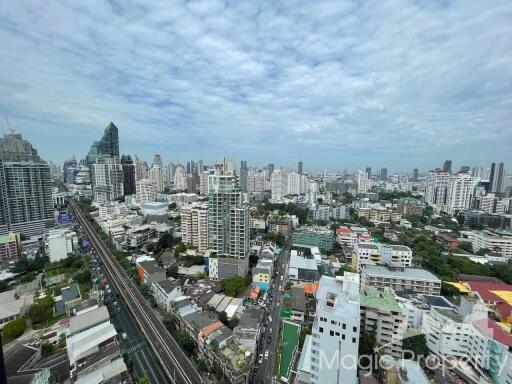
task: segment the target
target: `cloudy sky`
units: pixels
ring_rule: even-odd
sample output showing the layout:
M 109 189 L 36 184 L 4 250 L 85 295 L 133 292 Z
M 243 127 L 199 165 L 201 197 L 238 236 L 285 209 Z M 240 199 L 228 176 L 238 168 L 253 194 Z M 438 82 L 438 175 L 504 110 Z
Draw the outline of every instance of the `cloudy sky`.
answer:
M 92 2 L 64 1 L 49 2 L 5 0 L 0 10 L 0 132 L 7 132 L 4 116 L 8 116 L 12 127 L 29 139 L 46 159 L 61 162 L 72 155 L 83 158 L 93 140 L 98 139 L 110 120 L 120 128 L 121 151 L 151 159 L 153 153 L 160 153 L 165 161 L 196 159 L 214 161 L 227 155 L 255 166 L 273 162 L 277 165 L 293 166 L 302 158 L 306 169 L 348 169 L 388 167 L 392 170 L 427 169 L 439 165 L 448 158 L 458 165 L 487 165 L 493 160 L 512 164 L 512 7 L 511 1 L 460 0 L 372 1 L 170 1 L 139 3 L 124 0 Z

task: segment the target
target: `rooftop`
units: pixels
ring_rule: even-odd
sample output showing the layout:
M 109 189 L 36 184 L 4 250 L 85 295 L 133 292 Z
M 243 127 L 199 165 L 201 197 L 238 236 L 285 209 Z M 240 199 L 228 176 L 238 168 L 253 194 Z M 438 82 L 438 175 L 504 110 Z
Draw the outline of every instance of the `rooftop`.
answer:
M 440 282 L 441 280 L 436 276 L 432 273 L 426 270 L 417 268 L 391 269 L 384 266 L 377 266 L 369 265 L 363 269 L 362 274 L 363 274 L 388 278 L 400 278 L 404 279 L 427 280 L 434 280 Z
M 106 306 L 102 306 L 98 308 L 84 313 L 78 316 L 71 317 L 70 321 L 69 330 L 69 334 L 72 335 L 83 330 L 91 327 L 97 324 L 109 321 L 109 314 Z
M 290 260 L 289 267 L 291 268 L 304 269 L 313 270 L 317 271 L 317 264 L 315 260 L 306 258 L 296 255 L 291 255 Z
M 394 291 L 388 290 L 380 291 L 374 287 L 368 287 L 365 291 L 361 292 L 360 299 L 360 303 L 361 307 L 365 307 L 369 308 L 380 309 L 395 312 L 400 312 L 400 308 L 393 292 Z

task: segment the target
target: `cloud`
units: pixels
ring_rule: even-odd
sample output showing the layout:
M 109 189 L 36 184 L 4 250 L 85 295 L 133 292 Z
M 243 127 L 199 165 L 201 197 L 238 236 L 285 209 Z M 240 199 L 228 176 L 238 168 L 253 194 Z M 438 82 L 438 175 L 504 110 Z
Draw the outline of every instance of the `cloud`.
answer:
M 307 168 L 325 169 L 360 168 L 368 164 L 398 169 L 436 166 L 449 157 L 457 163 L 486 164 L 493 160 L 511 161 L 512 73 L 512 7 L 508 1 L 488 3 L 477 1 L 388 1 L 376 2 L 336 1 L 314 2 L 167 1 L 146 3 L 113 0 L 86 6 L 81 3 L 50 2 L 44 8 L 13 1 L 3 5 L 0 17 L 0 113 L 9 116 L 13 126 L 35 144 L 45 158 L 61 161 L 73 154 L 81 157 L 111 119 L 120 127 L 122 152 L 137 153 L 149 159 L 157 151 L 167 160 L 204 159 L 209 162 L 226 155 L 259 163 L 271 161 L 281 165 L 292 165 L 301 157 Z

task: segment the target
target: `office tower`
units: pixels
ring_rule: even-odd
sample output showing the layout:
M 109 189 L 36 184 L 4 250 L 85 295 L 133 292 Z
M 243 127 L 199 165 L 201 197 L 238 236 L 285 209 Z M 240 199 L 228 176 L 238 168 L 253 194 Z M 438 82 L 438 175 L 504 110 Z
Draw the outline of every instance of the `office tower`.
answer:
M 369 188 L 369 184 L 368 173 L 366 172 L 359 171 L 358 174 L 358 181 L 357 179 L 358 187 L 358 193 L 367 193 Z
M 122 155 L 121 160 L 122 169 L 123 173 L 123 185 L 124 195 L 133 195 L 136 193 L 135 176 L 135 165 L 130 155 Z
M 98 155 L 106 155 L 119 157 L 119 147 L 118 128 L 111 121 L 106 128 L 104 134 L 102 138 L 98 143 L 97 148 L 98 146 Z
M 199 189 L 200 185 L 200 181 L 199 176 L 200 175 L 194 174 L 187 176 L 186 183 L 187 183 L 187 187 L 186 188 L 188 193 L 197 193 Z
M 145 203 L 152 202 L 156 200 L 157 189 L 156 184 L 153 180 L 149 179 L 136 180 L 136 201 L 140 204 Z
M 175 170 L 177 166 L 175 163 L 171 161 L 171 162 L 168 163 L 166 169 L 166 182 L 169 183 L 169 184 L 174 183 L 174 178 Z
M 233 174 L 235 173 L 235 164 L 233 160 L 229 157 L 224 157 L 223 162 L 223 173 L 224 175 Z
M 268 178 L 270 179 L 275 168 L 273 163 L 269 163 L 267 167 L 268 171 Z
M 499 193 L 503 192 L 504 178 L 504 163 L 503 162 L 499 163 L 492 163 L 491 168 L 489 182 L 490 192 L 495 193 Z
M 317 294 L 316 312 L 312 330 L 311 352 L 307 355 L 310 360 L 311 376 L 311 384 L 341 383 L 346 384 L 357 384 L 357 365 L 359 341 L 360 313 L 359 274 L 345 272 L 343 276 L 332 277 L 322 276 Z
M 380 173 L 380 179 L 383 180 L 387 180 L 388 176 L 387 172 L 388 174 L 387 168 L 381 168 Z
M 186 164 L 186 166 L 185 170 L 187 175 L 191 174 L 191 164 L 189 160 Z
M 155 154 L 152 166 L 157 166 L 161 168 L 163 168 L 163 164 L 162 162 L 161 155 L 157 154 Z
M 288 194 L 288 177 L 289 171 L 286 169 L 277 169 L 272 172 L 271 177 L 271 197 L 273 201 L 278 201 Z
M 161 193 L 162 191 L 163 193 L 165 185 L 164 180 L 164 169 L 156 164 L 154 164 L 150 170 L 148 172 L 148 178 L 154 181 L 156 186 L 157 192 Z
M 369 166 L 368 167 L 367 166 L 365 170 L 366 172 L 369 180 L 370 177 L 371 179 L 371 167 Z
M 17 232 L 26 236 L 39 235 L 55 225 L 52 196 L 50 170 L 48 164 L 40 158 L 37 151 L 29 141 L 23 139 L 21 134 L 9 133 L 0 140 L 0 235 L 9 232 Z
M 204 172 L 204 167 L 203 160 L 199 160 L 197 163 L 197 173 L 200 174 L 203 172 Z
M 241 161 L 240 172 L 240 177 L 239 175 L 240 185 L 241 191 L 245 193 L 249 190 L 247 190 L 248 172 L 247 161 Z
M 107 155 L 99 155 L 96 160 L 96 162 L 92 167 L 93 193 L 94 201 L 100 204 L 115 200 L 123 196 L 124 192 L 123 183 L 123 173 L 121 164 L 118 157 L 114 157 Z
M 445 160 L 444 164 L 443 165 L 443 171 L 448 173 L 451 174 L 452 172 L 452 160 Z
M 72 158 L 72 159 L 67 160 L 64 162 L 63 169 L 63 182 L 67 184 L 74 183 L 74 178 L 77 171 L 77 163 L 76 159 Z
M 476 185 L 475 179 L 468 173 L 460 172 L 450 177 L 447 192 L 447 212 L 452 215 L 456 214 L 459 211 L 469 210 L 471 208 L 471 204 L 473 200 L 474 192 Z
M 472 177 L 481 179 L 485 179 L 484 176 L 485 171 L 483 167 L 480 166 L 476 166 L 472 168 L 471 173 Z
M 189 244 L 197 248 L 198 252 L 205 252 L 208 248 L 208 204 L 200 203 L 194 203 L 189 205 L 185 205 L 181 210 L 181 224 L 182 240 L 185 244 Z
M 236 176 L 232 174 L 215 174 L 209 176 L 208 211 L 208 248 L 218 256 L 209 260 L 209 273 L 211 279 L 221 279 L 234 276 L 246 276 L 248 265 L 249 235 L 249 213 L 248 208 L 242 206 L 242 193 L 237 183 Z
M 437 169 L 430 171 L 427 176 L 425 182 L 425 192 L 424 199 L 427 204 L 445 207 L 447 201 L 448 185 L 450 177 L 449 173 L 441 169 L 437 168 Z
M 184 167 L 181 165 L 177 165 L 174 174 L 174 188 L 180 190 L 185 190 L 187 187 L 186 175 Z
M 301 175 L 303 174 L 303 163 L 301 159 L 298 163 L 298 168 L 297 173 Z
M 467 166 L 463 165 L 462 167 L 461 165 L 460 172 L 468 173 L 470 171 L 471 167 L 469 166 Z
M 413 171 L 413 176 L 412 181 L 414 182 L 418 182 L 419 177 L 419 173 L 418 168 L 414 168 Z
M 145 163 L 141 158 L 140 160 L 136 154 L 135 157 L 135 179 L 138 180 L 142 180 L 147 178 L 148 177 L 147 168 Z

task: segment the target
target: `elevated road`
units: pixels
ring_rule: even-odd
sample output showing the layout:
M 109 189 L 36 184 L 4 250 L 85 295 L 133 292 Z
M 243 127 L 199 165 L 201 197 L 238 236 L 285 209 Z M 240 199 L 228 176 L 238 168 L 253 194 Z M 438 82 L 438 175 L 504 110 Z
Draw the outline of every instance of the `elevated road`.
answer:
M 110 283 L 114 284 L 119 294 L 126 304 L 161 364 L 172 383 L 179 384 L 194 384 L 207 383 L 200 375 L 193 364 L 187 357 L 163 324 L 151 306 L 145 299 L 123 268 L 113 255 L 89 222 L 74 199 L 69 199 L 70 204 L 89 239 L 94 249 L 101 259 L 106 272 L 110 279 Z

